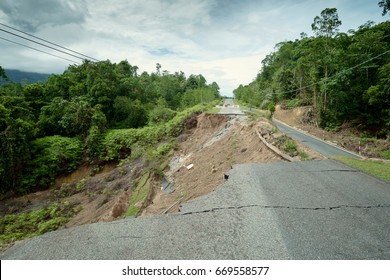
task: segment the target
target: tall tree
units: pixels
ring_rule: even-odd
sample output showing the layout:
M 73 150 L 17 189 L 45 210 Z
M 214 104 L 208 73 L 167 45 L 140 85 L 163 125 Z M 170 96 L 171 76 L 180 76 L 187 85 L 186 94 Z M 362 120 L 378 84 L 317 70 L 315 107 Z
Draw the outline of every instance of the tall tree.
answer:
M 336 8 L 326 8 L 326 9 L 322 11 L 320 16 L 315 16 L 314 21 L 311 26 L 314 33 L 318 36 L 332 37 L 336 35 L 338 32 L 338 27 L 343 23 L 339 20 Z
M 382 15 L 383 16 L 387 14 L 388 12 L 389 10 L 390 12 L 390 0 L 382 0 L 378 3 L 379 7 L 383 8 Z

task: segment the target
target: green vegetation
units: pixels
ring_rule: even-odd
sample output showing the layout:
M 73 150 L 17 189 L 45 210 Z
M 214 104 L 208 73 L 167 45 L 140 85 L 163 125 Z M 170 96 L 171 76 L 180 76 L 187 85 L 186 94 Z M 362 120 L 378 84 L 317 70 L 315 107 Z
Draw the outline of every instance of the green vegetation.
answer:
M 299 156 L 302 161 L 307 160 L 309 160 L 309 156 L 306 152 L 302 151 L 299 151 Z
M 82 141 L 76 138 L 71 138 L 59 136 L 47 136 L 49 137 L 40 138 L 31 142 L 31 154 L 35 156 L 26 164 L 25 174 L 21 183 L 22 188 L 27 191 L 36 188 L 45 188 L 53 182 L 58 175 L 72 172 L 77 168 L 82 152 Z
M 284 142 L 283 146 L 282 144 L 282 149 L 286 152 L 290 154 L 296 152 L 297 150 L 297 146 L 294 140 L 290 139 L 286 139 Z
M 6 215 L 0 218 L 0 250 L 16 241 L 32 237 L 51 231 L 53 231 L 66 224 L 71 217 L 81 210 L 77 205 L 65 201 L 61 203 L 54 203 L 42 209 L 16 214 Z
M 385 162 L 368 160 L 361 160 L 348 157 L 343 157 L 342 156 L 334 158 L 350 166 L 377 177 L 390 182 L 390 164 Z
M 125 158 L 131 154 L 133 158 L 137 158 L 144 153 L 147 147 L 154 147 L 162 138 L 176 137 L 183 131 L 185 119 L 194 113 L 198 113 L 206 110 L 212 105 L 199 104 L 199 105 L 189 108 L 178 113 L 170 120 L 168 122 L 136 129 L 120 129 L 108 130 L 102 138 L 102 140 L 99 157 L 105 161 L 110 161 Z
M 149 194 L 150 188 L 151 175 L 150 172 L 146 172 L 141 178 L 138 182 L 129 202 L 129 205 L 126 214 L 128 216 L 136 216 L 139 212 L 142 206 L 141 206 Z
M 266 56 L 262 63 L 261 69 L 255 80 L 247 86 L 240 85 L 234 92 L 235 98 L 240 101 L 262 109 L 268 109 L 269 104 L 281 103 L 288 108 L 307 105 L 313 106 L 316 122 L 323 128 L 330 130 L 337 130 L 345 121 L 358 124 L 357 128 L 375 137 L 384 139 L 390 136 L 390 55 L 388 51 L 390 47 L 390 21 L 386 21 L 376 25 L 371 21 L 362 25 L 356 30 L 350 30 L 346 33 L 340 33 L 338 29 L 341 24 L 336 8 L 329 8 L 322 11 L 320 15 L 315 17 L 311 26 L 315 36 L 309 37 L 306 33 L 301 33 L 301 38 L 294 41 L 281 42 L 276 45 L 275 51 Z M 386 1 L 381 1 L 384 13 L 388 13 L 388 5 Z
M 390 150 L 386 150 L 388 151 L 384 151 L 380 152 L 380 156 L 385 159 L 390 159 Z
M 275 109 L 275 105 L 273 103 L 269 103 L 268 105 L 268 109 L 270 112 L 272 118 L 273 113 L 274 115 Z
M 253 121 L 258 119 L 259 118 L 264 118 L 271 119 L 271 115 L 269 111 L 261 110 L 251 109 L 250 111 L 246 111 L 245 114 L 249 116 L 249 119 Z
M 132 66 L 126 60 L 116 64 L 109 61 L 93 62 L 85 60 L 82 65 L 71 65 L 62 75 L 51 75 L 44 83 L 22 84 L 10 81 L 4 70 L 0 66 L 0 79 L 3 84 L 0 88 L 0 149 L 2 153 L 0 160 L 0 192 L 26 193 L 38 189 L 48 188 L 54 181 L 57 176 L 73 171 L 81 163 L 98 165 L 104 162 L 119 161 L 128 157 L 136 158 L 141 156 L 150 149 L 156 149 L 155 157 L 163 156 L 171 147 L 171 143 L 161 147 L 161 143 L 169 143 L 183 131 L 186 118 L 193 113 L 209 109 L 212 101 L 220 99 L 219 86 L 214 82 L 209 85 L 203 75 L 190 75 L 187 79 L 182 71 L 172 74 L 167 71 L 161 71 L 161 65 L 157 63 L 156 72 L 150 74 L 146 72 L 139 74 L 137 66 Z

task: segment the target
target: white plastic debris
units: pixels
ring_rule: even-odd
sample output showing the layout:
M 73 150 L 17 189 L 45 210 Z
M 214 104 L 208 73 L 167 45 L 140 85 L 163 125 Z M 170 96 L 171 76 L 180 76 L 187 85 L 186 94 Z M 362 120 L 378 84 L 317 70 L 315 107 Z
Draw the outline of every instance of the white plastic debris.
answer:
M 185 167 L 189 170 L 193 168 L 194 166 L 194 164 L 191 164 Z

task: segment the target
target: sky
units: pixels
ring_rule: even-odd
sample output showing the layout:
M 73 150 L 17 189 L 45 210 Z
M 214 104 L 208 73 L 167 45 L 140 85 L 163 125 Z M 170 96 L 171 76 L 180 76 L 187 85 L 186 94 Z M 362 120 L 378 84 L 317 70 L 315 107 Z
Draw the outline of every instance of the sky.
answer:
M 273 51 L 276 44 L 285 41 L 299 39 L 302 31 L 312 37 L 311 25 L 315 16 L 319 15 L 326 8 L 336 8 L 341 21 L 340 32 L 346 32 L 351 29 L 355 29 L 370 20 L 378 23 L 389 20 L 389 15 L 382 16 L 382 10 L 378 5 L 379 0 L 203 0 L 13 0 L 0 0 L 0 22 L 15 28 L 100 60 L 108 59 L 115 64 L 125 59 L 132 65 L 139 66 L 139 73 L 144 71 L 151 72 L 156 70 L 156 62 L 162 65 L 161 69 L 172 73 L 182 71 L 188 76 L 192 74 L 202 74 L 208 83 L 217 82 L 222 95 L 231 96 L 233 90 L 241 84 L 248 84 L 255 78 L 266 55 Z M 80 59 L 70 57 L 19 38 L 0 30 L 0 66 L 4 68 L 45 73 L 62 73 L 70 64 L 81 63 Z M 47 55 L 10 42 L 3 39 L 10 40 L 70 59 L 72 62 Z M 1 25 L 1 29 L 17 33 Z

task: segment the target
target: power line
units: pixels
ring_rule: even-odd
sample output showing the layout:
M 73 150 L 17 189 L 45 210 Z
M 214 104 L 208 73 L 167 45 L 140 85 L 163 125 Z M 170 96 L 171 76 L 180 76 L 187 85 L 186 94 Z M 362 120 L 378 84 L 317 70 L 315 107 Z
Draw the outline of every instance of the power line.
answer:
M 33 50 L 47 54 L 55 57 L 69 61 L 74 63 L 78 64 L 80 63 L 75 61 L 59 56 L 58 56 L 54 54 L 41 50 L 37 49 L 33 47 L 28 46 L 14 41 L 10 40 L 0 36 L 0 39 L 13 43 L 18 45 L 23 46 L 27 48 L 33 49 Z
M 342 72 L 337 73 L 332 76 L 325 78 L 324 78 L 317 82 L 305 86 L 298 89 L 285 92 L 281 93 L 283 95 L 285 94 L 297 92 L 302 90 L 313 86 L 324 82 L 328 80 L 332 79 L 340 75 L 345 72 L 355 69 L 367 63 L 384 55 L 390 52 L 390 50 L 388 50 L 370 59 L 356 65 L 347 69 L 340 71 Z
M 8 33 L 12 35 L 34 43 L 54 50 L 65 54 L 79 59 L 84 60 L 84 58 L 79 56 L 74 55 L 72 54 L 58 49 L 47 45 L 36 41 L 25 37 L 14 33 L 0 28 L 0 32 L 1 31 Z
M 70 49 L 62 46 L 58 44 L 54 43 L 39 37 L 28 33 L 18 29 L 12 27 L 2 23 L 0 23 L 0 25 L 4 26 L 8 28 L 24 34 L 47 43 L 74 53 L 85 57 L 98 62 L 99 60 L 89 56 L 76 51 Z

